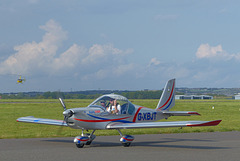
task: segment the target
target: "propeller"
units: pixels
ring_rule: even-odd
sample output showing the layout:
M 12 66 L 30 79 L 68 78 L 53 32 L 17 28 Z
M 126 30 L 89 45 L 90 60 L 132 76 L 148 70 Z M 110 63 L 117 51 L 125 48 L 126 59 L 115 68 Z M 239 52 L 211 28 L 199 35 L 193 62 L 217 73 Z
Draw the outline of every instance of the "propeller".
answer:
M 64 102 L 61 97 L 60 99 L 59 97 L 59 100 L 64 109 L 65 112 L 67 110 Z
M 71 117 L 74 113 L 74 111 L 66 108 L 66 106 L 63 100 L 61 99 L 63 98 L 59 98 L 59 100 L 62 106 L 63 106 L 64 111 L 63 114 L 64 116 L 63 125 L 65 120 L 66 124 L 67 122 L 69 117 Z
M 66 106 L 62 98 L 59 98 L 59 100 L 64 110 L 63 112 L 64 118 L 62 124 L 63 125 L 64 123 L 68 123 L 68 118 L 70 118 L 74 113 L 74 111 L 66 108 Z M 62 126 L 58 131 L 58 135 L 60 135 L 62 131 L 63 126 Z

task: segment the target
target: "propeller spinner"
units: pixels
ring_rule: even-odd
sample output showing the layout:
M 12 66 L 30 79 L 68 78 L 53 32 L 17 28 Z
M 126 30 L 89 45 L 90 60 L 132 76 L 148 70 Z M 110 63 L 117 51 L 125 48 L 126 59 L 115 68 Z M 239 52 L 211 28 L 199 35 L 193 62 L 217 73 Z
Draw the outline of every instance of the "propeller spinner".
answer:
M 74 114 L 74 111 L 67 109 L 69 110 L 64 111 L 63 114 L 64 116 L 69 118 L 70 117 Z

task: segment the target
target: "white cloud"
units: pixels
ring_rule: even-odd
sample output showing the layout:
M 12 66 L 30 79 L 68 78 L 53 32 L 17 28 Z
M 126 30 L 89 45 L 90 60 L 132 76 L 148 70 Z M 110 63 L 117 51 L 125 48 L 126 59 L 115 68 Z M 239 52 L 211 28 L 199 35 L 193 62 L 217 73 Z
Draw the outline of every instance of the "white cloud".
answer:
M 77 44 L 73 44 L 68 50 L 63 53 L 57 58 L 55 58 L 51 64 L 48 64 L 55 70 L 53 70 L 54 72 L 76 67 L 84 57 L 85 55 L 86 57 L 87 50 L 86 48 L 82 46 L 78 46 Z
M 212 47 L 208 44 L 201 44 L 196 53 L 197 58 L 209 58 L 214 57 L 220 54 L 220 55 L 223 54 L 224 50 L 223 52 L 222 47 L 223 46 L 219 45 L 215 47 Z
M 47 32 L 43 36 L 41 41 L 38 43 L 34 41 L 30 43 L 25 43 L 21 45 L 14 47 L 14 49 L 16 52 L 0 63 L 0 74 L 25 74 L 34 75 L 34 73 L 42 73 L 46 75 L 57 75 L 66 73 L 87 78 L 90 78 L 89 75 L 95 76 L 99 79 L 101 74 L 104 70 L 109 70 L 116 75 L 120 75 L 128 71 L 131 67 L 126 60 L 126 55 L 131 54 L 133 50 L 129 49 L 125 50 L 118 49 L 111 44 L 103 44 L 105 45 L 96 44 L 92 45 L 89 49 L 83 46 L 79 46 L 78 44 L 74 44 L 65 51 L 59 54 L 58 51 L 61 46 L 63 41 L 67 39 L 67 32 L 63 30 L 61 26 L 53 20 L 49 20 L 46 24 L 39 28 Z
M 111 62 L 114 57 L 123 54 L 123 56 L 125 52 L 119 49 L 115 48 L 114 48 L 112 44 L 103 45 L 95 44 L 89 49 L 88 54 L 82 61 L 83 64 L 96 63 L 101 62 L 105 62 L 109 60 Z
M 18 74 L 23 73 L 21 74 L 31 73 L 37 70 L 46 69 L 44 68 L 49 67 L 49 64 L 51 64 L 56 54 L 58 48 L 62 41 L 66 39 L 68 34 L 64 31 L 62 29 L 54 20 L 49 20 L 46 24 L 45 26 L 40 26 L 40 28 L 46 31 L 46 33 L 43 37 L 42 41 L 38 43 L 34 41 L 31 43 L 25 43 L 21 45 L 13 47 L 16 52 L 16 53 L 10 56 L 4 61 L 0 63 L 0 73 L 3 74 L 9 73 L 12 74 Z
M 50 45 L 57 46 L 61 45 L 62 41 L 67 39 L 67 32 L 63 30 L 61 26 L 53 20 L 49 20 L 46 24 L 47 25 L 41 26 L 40 25 L 40 29 L 45 30 L 47 33 L 43 36 L 42 43 L 46 45 Z
M 196 57 L 199 59 L 207 58 L 210 59 L 214 58 L 216 60 L 229 60 L 233 59 L 240 60 L 240 53 L 236 54 L 230 54 L 223 50 L 221 45 L 220 45 L 213 47 L 212 47 L 208 44 L 201 44 L 196 53 Z

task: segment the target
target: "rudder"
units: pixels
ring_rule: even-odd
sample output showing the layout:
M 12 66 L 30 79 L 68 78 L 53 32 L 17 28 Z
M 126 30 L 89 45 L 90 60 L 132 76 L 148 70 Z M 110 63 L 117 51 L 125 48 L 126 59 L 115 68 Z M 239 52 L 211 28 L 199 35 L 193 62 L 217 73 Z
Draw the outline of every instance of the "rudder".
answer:
M 168 110 L 172 108 L 175 104 L 175 79 L 170 79 L 172 80 L 169 80 L 166 84 L 160 99 L 158 104 L 156 108 L 157 111 Z

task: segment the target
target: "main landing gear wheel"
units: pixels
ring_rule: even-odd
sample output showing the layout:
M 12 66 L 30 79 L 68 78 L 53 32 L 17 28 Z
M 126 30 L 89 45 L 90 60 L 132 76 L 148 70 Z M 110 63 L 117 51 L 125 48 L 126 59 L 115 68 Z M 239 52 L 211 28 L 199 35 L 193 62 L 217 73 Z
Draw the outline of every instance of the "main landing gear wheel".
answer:
M 84 144 L 80 143 L 81 144 L 76 144 L 77 148 L 83 148 L 84 146 Z
M 131 143 L 129 142 L 127 143 L 123 143 L 121 144 L 125 147 L 129 147 Z
M 86 144 L 86 145 L 90 145 L 92 143 L 92 139 L 91 141 L 87 141 Z
M 117 129 L 117 130 L 121 136 L 120 141 L 124 147 L 129 147 L 134 139 L 134 137 L 130 135 L 123 135 L 119 129 Z

